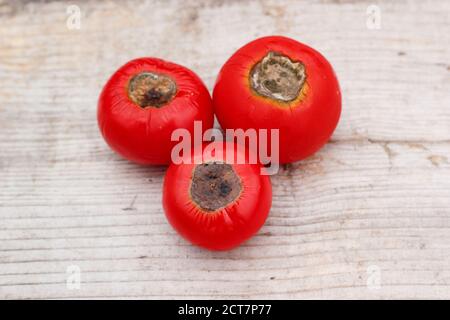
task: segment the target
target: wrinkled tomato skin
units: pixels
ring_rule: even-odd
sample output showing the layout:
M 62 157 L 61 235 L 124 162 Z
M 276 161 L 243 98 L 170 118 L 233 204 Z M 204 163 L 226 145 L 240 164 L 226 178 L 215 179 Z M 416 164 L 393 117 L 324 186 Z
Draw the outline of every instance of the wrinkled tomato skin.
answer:
M 163 194 L 163 205 L 167 219 L 176 231 L 191 243 L 210 250 L 229 250 L 235 248 L 255 234 L 263 225 L 269 213 L 272 201 L 272 190 L 269 175 L 261 175 L 261 166 L 257 164 L 249 164 L 232 164 L 233 168 L 241 180 L 243 189 L 238 199 L 226 207 L 212 212 L 205 211 L 194 203 L 191 198 L 190 190 L 195 164 L 171 164 L 164 179 Z M 244 152 L 242 148 L 228 142 L 223 149 L 229 150 L 233 148 L 239 152 Z M 208 158 L 204 158 L 203 162 L 208 162 Z
M 169 164 L 172 146 L 177 143 L 171 141 L 171 135 L 174 129 L 184 128 L 193 134 L 195 120 L 202 121 L 202 129 L 206 130 L 212 127 L 214 119 L 211 98 L 207 89 L 199 77 L 193 72 L 182 66 L 156 58 L 140 58 L 129 62 L 116 71 L 108 81 L 102 91 L 98 103 L 98 111 L 97 115 L 99 128 L 105 140 L 112 149 L 127 159 L 140 164 L 161 165 Z M 170 102 L 160 108 L 151 107 L 143 108 L 132 102 L 128 95 L 128 85 L 131 78 L 140 72 L 153 72 L 170 76 L 176 83 L 178 88 L 176 94 Z
M 258 39 L 247 44 L 232 55 L 222 68 L 216 81 L 213 93 L 213 105 L 218 121 L 224 129 L 279 129 L 279 149 L 280 163 L 289 163 L 303 159 L 313 154 L 325 144 L 332 134 L 337 125 L 341 111 L 341 95 L 338 81 L 330 64 L 319 52 L 294 40 L 279 36 L 271 36 Z M 306 66 L 306 82 L 303 94 L 293 101 L 289 102 L 278 102 L 272 99 L 260 96 L 250 87 L 249 74 L 253 66 L 259 62 L 271 50 L 287 56 L 292 60 L 300 61 Z

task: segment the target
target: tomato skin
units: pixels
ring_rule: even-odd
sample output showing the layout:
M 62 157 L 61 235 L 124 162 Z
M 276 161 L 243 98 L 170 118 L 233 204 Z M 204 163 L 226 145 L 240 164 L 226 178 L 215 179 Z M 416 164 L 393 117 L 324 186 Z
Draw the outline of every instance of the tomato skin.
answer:
M 279 149 L 280 163 L 288 163 L 303 159 L 311 155 L 319 149 L 327 142 L 337 125 L 341 111 L 341 95 L 338 81 L 330 64 L 319 52 L 294 40 L 279 36 L 270 36 L 255 40 L 240 48 L 236 53 L 232 55 L 222 68 L 217 79 L 213 93 L 213 105 L 218 121 L 224 129 L 234 129 L 241 128 L 245 130 L 250 128 L 259 129 L 279 129 Z M 261 60 L 270 51 L 278 52 L 304 64 L 306 69 L 305 95 L 291 102 L 280 102 L 256 94 L 250 86 L 249 75 L 253 66 Z
M 229 205 L 212 212 L 205 211 L 193 202 L 190 192 L 193 174 L 196 164 L 171 164 L 167 171 L 164 181 L 163 194 L 163 205 L 168 221 L 185 239 L 196 245 L 212 250 L 228 250 L 236 247 L 256 233 L 264 223 L 270 210 L 272 199 L 272 191 L 269 175 L 261 175 L 261 164 L 248 164 L 248 156 L 244 164 L 232 164 L 233 169 L 240 178 L 243 189 L 239 197 Z M 232 149 L 238 152 L 244 152 L 243 148 L 231 143 L 226 143 L 224 147 L 225 153 Z M 204 157 L 203 163 L 210 161 L 209 157 Z M 221 160 L 226 163 L 225 156 Z M 193 158 L 199 155 L 194 153 Z
M 99 98 L 97 115 L 99 128 L 104 138 L 110 147 L 125 158 L 131 161 L 142 164 L 162 165 L 170 163 L 170 155 L 172 147 L 176 142 L 171 142 L 171 135 L 174 129 L 185 128 L 193 134 L 195 120 L 202 121 L 202 129 L 206 130 L 212 127 L 214 119 L 211 98 L 207 89 L 199 77 L 192 71 L 182 66 L 156 58 L 138 58 L 127 63 L 116 71 L 108 81 L 104 87 Z M 129 97 L 127 92 L 130 79 L 141 72 L 155 72 L 169 76 L 176 82 L 178 89 L 176 94 L 170 102 L 160 108 L 149 107 L 143 108 L 134 103 Z

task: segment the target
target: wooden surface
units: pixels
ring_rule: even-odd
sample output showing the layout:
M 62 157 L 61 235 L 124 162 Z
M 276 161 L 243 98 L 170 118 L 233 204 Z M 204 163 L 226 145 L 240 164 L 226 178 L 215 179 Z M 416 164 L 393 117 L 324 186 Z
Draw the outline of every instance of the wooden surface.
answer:
M 68 2 L 0 0 L 0 298 L 408 298 L 450 298 L 450 1 L 373 1 L 381 10 L 381 29 L 371 29 L 366 26 L 368 1 L 156 1 L 69 1 L 79 6 L 82 13 L 80 30 L 69 30 L 66 25 Z M 128 60 L 142 56 L 157 56 L 189 66 L 202 77 L 211 90 L 222 63 L 240 46 L 258 36 L 282 33 L 319 49 L 333 64 L 340 80 L 343 93 L 343 114 L 332 141 L 313 157 L 286 167 L 272 178 L 274 197 L 269 219 L 258 235 L 236 250 L 216 253 L 195 248 L 180 238 L 166 222 L 161 204 L 161 187 L 165 169 L 161 167 L 141 167 L 123 160 L 109 150 L 100 136 L 96 122 L 96 102 L 100 89 L 112 72 Z M 81 285 L 79 289 L 67 287 L 68 271 L 72 265 L 81 270 Z

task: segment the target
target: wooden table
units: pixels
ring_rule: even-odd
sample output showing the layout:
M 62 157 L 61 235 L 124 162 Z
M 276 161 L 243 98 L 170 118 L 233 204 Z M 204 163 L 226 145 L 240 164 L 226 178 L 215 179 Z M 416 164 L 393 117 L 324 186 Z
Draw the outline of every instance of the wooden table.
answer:
M 372 1 L 330 1 L 99 1 L 0 1 L 0 298 L 450 298 L 450 1 Z M 269 219 L 258 235 L 239 248 L 229 252 L 209 252 L 192 246 L 180 238 L 167 223 L 161 205 L 161 189 L 165 168 L 138 166 L 123 160 L 109 149 L 100 136 L 96 121 L 96 102 L 102 86 L 114 70 L 130 59 L 142 56 L 156 56 L 185 65 L 199 73 L 210 90 L 222 64 L 240 46 L 255 38 L 271 34 L 286 35 L 315 47 L 331 61 L 339 77 L 343 93 L 343 115 L 330 143 L 309 159 L 284 167 L 272 178 L 274 197 Z M 81 11 L 80 29 L 76 21 L 76 9 L 67 7 L 75 2 Z

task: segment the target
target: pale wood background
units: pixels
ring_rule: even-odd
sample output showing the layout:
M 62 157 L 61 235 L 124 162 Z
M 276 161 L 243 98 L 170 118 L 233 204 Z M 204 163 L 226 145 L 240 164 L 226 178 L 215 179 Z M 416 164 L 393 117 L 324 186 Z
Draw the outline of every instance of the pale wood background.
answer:
M 79 6 L 83 13 L 80 31 L 66 28 L 68 2 L 0 0 L 0 298 L 400 298 L 450 298 L 450 1 L 184 1 L 69 1 Z M 213 253 L 196 248 L 181 239 L 166 222 L 161 204 L 161 187 L 165 168 L 161 167 L 141 167 L 123 160 L 109 150 L 100 136 L 96 122 L 96 101 L 101 87 L 113 71 L 128 60 L 142 56 L 157 56 L 183 64 L 195 70 L 211 89 L 220 66 L 240 46 L 258 36 L 282 33 L 320 49 L 333 65 L 341 82 L 344 100 L 342 118 L 331 142 L 315 156 L 284 168 L 273 179 L 274 200 L 269 219 L 258 235 L 241 247 L 231 252 Z M 381 30 L 371 30 L 366 27 L 366 9 L 373 2 L 381 8 Z M 70 290 L 66 288 L 67 267 L 72 265 L 81 268 L 81 289 Z M 372 268 L 380 268 L 380 287 L 367 286 Z

